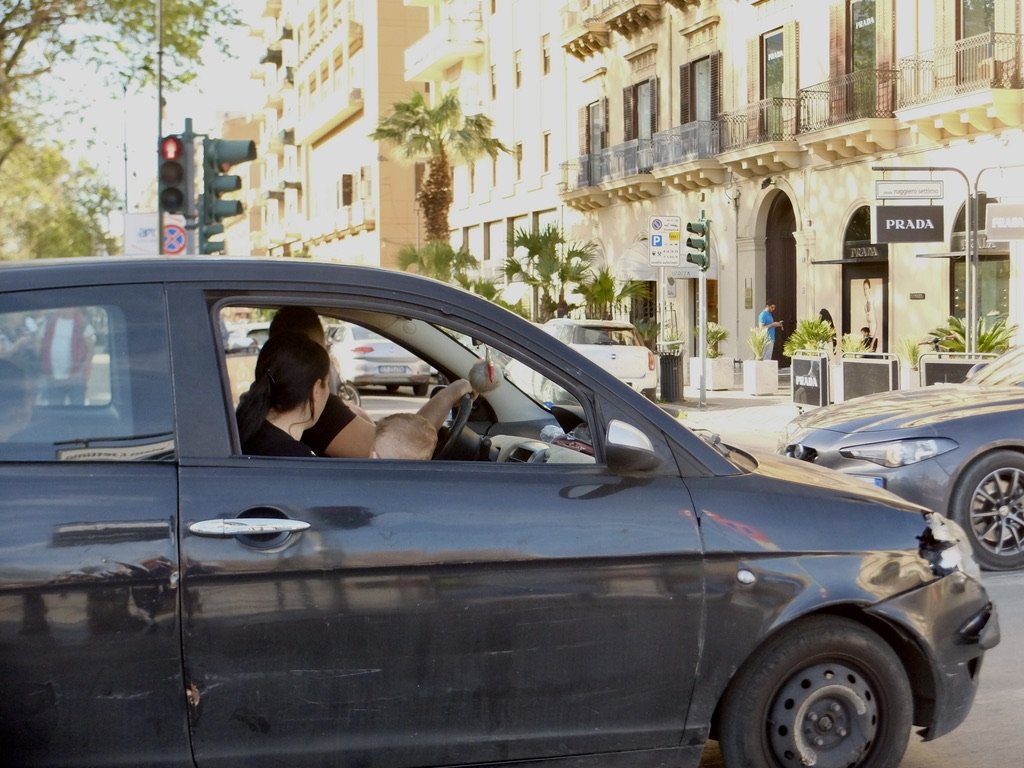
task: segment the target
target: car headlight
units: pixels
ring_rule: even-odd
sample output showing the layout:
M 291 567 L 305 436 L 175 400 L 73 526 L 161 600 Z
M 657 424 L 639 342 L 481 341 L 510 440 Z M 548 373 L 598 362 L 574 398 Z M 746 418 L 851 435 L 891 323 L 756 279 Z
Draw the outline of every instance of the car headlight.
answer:
M 957 448 L 959 444 L 947 438 L 917 438 L 913 439 L 896 440 L 840 449 L 840 455 L 849 458 L 861 459 L 892 468 L 910 465 L 944 454 Z

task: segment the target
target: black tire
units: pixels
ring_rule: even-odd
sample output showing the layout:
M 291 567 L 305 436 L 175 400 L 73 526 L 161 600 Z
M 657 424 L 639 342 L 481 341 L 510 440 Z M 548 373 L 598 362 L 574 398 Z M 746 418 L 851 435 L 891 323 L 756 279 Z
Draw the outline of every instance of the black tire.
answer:
M 389 394 L 393 394 L 397 392 L 400 386 L 396 384 L 389 384 L 385 386 L 385 391 Z
M 961 473 L 951 500 L 950 516 L 965 529 L 975 557 L 981 567 L 990 570 L 1010 570 L 1024 567 L 1024 456 L 1014 451 L 1002 450 L 984 456 Z
M 426 397 L 428 390 L 428 384 L 417 384 L 413 385 L 412 389 L 414 396 L 419 397 Z
M 813 617 L 785 628 L 756 651 L 733 679 L 722 702 L 719 726 L 719 742 L 726 766 L 730 768 L 797 768 L 811 764 L 821 768 L 896 768 L 904 756 L 912 725 L 912 694 L 905 670 L 894 652 L 878 635 L 854 621 L 837 617 Z

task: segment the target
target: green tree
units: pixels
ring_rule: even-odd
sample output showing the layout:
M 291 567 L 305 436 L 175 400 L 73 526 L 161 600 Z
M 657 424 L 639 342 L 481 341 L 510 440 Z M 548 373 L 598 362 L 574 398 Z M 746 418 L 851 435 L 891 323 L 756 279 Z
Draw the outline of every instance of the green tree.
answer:
M 418 248 L 411 245 L 403 246 L 398 252 L 398 264 L 404 270 L 414 269 L 418 274 L 445 282 L 465 284 L 467 272 L 478 268 L 478 260 L 464 247 L 457 250 L 447 241 L 433 240 Z
M 434 107 L 428 105 L 422 93 L 417 92 L 407 101 L 394 104 L 392 114 L 382 117 L 369 138 L 394 144 L 400 157 L 410 160 L 427 160 L 427 172 L 419 190 L 419 203 L 424 215 L 427 240 L 447 241 L 449 236 L 449 214 L 452 202 L 452 161 L 471 162 L 485 155 L 495 158 L 499 152 L 508 152 L 507 147 L 498 139 L 491 137 L 492 119 L 484 114 L 464 115 L 456 90 L 445 93 Z
M 518 255 L 514 254 L 505 261 L 504 274 L 509 281 L 519 280 L 534 289 L 534 315 L 540 322 L 548 319 L 560 308 L 567 311 L 566 293 L 582 285 L 588 278 L 595 255 L 596 246 L 593 242 L 579 243 L 567 243 L 563 231 L 555 224 L 549 224 L 543 230 L 535 231 L 520 228 L 515 231 L 509 241 L 511 248 L 526 251 Z
M 157 4 L 149 0 L 7 0 L 0 9 L 0 169 L 14 151 L 27 142 L 39 128 L 39 105 L 54 95 L 46 93 L 45 82 L 58 64 L 73 62 L 79 66 L 91 66 L 114 77 L 120 86 L 132 82 L 140 85 L 154 81 L 157 73 Z M 204 42 L 220 34 L 224 26 L 239 22 L 234 9 L 204 0 L 159 0 L 162 13 L 163 76 L 169 87 L 190 81 L 196 74 L 196 67 Z
M 105 233 L 107 218 L 118 207 L 116 191 L 101 179 L 97 171 L 84 163 L 72 167 L 56 147 L 51 146 L 40 149 L 27 145 L 12 157 L 0 176 L 0 259 L 6 260 L 68 256 L 108 255 L 117 251 L 117 243 Z
M 621 308 L 628 300 L 648 298 L 649 293 L 646 285 L 641 282 L 630 281 L 620 284 L 608 267 L 602 267 L 579 287 L 579 293 L 584 297 L 587 318 L 609 320 L 613 318 L 614 311 Z

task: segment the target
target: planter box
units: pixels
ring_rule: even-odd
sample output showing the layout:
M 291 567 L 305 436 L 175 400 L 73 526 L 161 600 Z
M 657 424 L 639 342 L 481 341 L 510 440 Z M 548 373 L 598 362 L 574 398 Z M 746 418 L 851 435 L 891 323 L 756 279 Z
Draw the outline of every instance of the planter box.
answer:
M 705 379 L 705 390 L 727 390 L 732 388 L 734 377 L 734 367 L 732 358 L 706 358 Z M 696 389 L 700 389 L 701 360 L 698 356 L 689 359 L 690 386 Z
M 774 360 L 746 360 L 742 362 L 743 370 L 743 390 L 744 394 L 756 396 L 776 394 L 778 389 L 778 362 Z

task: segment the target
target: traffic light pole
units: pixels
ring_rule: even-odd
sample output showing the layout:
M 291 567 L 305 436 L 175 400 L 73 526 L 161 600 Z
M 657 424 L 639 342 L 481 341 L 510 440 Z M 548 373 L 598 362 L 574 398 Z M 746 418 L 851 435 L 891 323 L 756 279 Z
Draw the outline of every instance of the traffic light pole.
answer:
M 186 254 L 193 255 L 197 253 L 196 246 L 196 234 L 198 213 L 195 203 L 195 177 L 194 144 L 196 136 L 193 132 L 192 118 L 185 118 L 185 128 L 182 139 L 186 146 L 190 148 L 186 156 L 189 160 L 186 167 L 186 183 L 189 193 L 187 197 L 185 210 Z
M 699 277 L 699 295 L 698 300 L 700 315 L 699 336 L 700 356 L 700 369 L 699 400 L 698 407 L 704 410 L 706 403 L 706 374 L 707 352 L 707 274 L 706 270 L 701 270 Z

